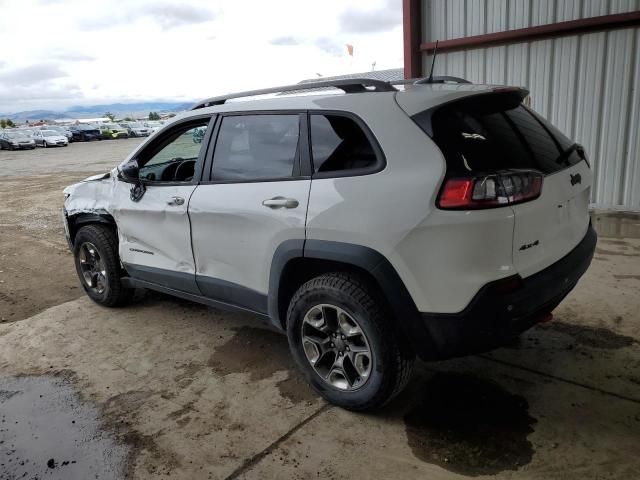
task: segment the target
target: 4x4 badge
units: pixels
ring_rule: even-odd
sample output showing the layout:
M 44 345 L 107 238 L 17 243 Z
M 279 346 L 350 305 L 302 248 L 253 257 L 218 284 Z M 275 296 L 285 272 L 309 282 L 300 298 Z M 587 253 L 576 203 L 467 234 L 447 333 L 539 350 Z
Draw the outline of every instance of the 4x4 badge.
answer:
M 572 186 L 581 183 L 581 175 L 578 173 L 574 175 L 570 174 L 570 181 Z
M 527 244 L 522 245 L 519 249 L 520 251 L 528 249 L 539 245 L 539 240 L 535 240 L 534 242 Z

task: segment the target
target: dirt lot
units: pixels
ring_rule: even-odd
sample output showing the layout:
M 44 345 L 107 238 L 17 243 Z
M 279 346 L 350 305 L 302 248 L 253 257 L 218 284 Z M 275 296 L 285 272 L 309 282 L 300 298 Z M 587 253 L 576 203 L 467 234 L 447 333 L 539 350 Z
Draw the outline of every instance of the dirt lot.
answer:
M 640 215 L 595 213 L 593 217 L 601 239 L 591 268 L 575 290 L 555 312 L 555 320 L 525 333 L 519 343 L 484 355 L 438 363 L 420 364 L 407 391 L 381 412 L 356 415 L 325 404 L 312 393 L 293 369 L 284 337 L 270 331 L 250 316 L 226 313 L 156 294 L 141 295 L 130 308 L 111 310 L 98 307 L 81 294 L 59 220 L 63 186 L 116 165 L 139 141 L 133 140 L 73 144 L 67 148 L 0 153 L 0 463 L 0 478 L 150 478 L 418 478 L 441 479 L 487 476 L 502 478 L 578 479 L 639 478 L 640 461 Z

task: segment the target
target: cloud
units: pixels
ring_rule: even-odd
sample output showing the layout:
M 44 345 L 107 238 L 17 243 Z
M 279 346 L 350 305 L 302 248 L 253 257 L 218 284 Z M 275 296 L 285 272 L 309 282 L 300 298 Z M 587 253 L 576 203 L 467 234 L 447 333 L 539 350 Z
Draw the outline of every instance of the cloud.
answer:
M 336 56 L 340 56 L 346 52 L 346 46 L 330 38 L 326 37 L 320 37 L 315 40 L 315 46 L 320 49 L 332 55 Z
M 349 8 L 342 13 L 339 18 L 339 23 L 341 31 L 348 33 L 372 33 L 388 31 L 401 24 L 402 18 L 402 7 L 399 0 L 387 0 L 383 6 L 372 9 L 361 9 Z
M 12 86 L 0 88 L 0 110 L 11 112 L 35 108 L 40 110 L 44 107 L 51 107 L 59 105 L 66 105 L 72 102 L 76 102 L 84 97 L 82 90 L 78 85 L 71 84 L 58 85 L 48 82 L 35 88 L 31 86 Z
M 51 53 L 51 58 L 54 58 L 58 60 L 64 61 L 75 62 L 92 61 L 96 60 L 96 57 L 88 55 L 83 54 L 78 52 L 60 50 L 55 52 Z
M 211 20 L 215 17 L 213 12 L 202 8 L 198 8 L 192 5 L 158 4 L 153 3 L 140 10 L 140 14 L 147 15 L 156 20 L 159 24 L 165 28 L 173 28 L 181 25 L 203 23 Z
M 18 68 L 6 71 L 0 72 L 0 85 L 5 84 L 7 87 L 12 86 L 16 86 L 20 87 L 36 85 L 54 79 L 61 78 L 69 76 L 58 65 L 52 64 L 40 64 L 31 66 Z
M 279 36 L 281 37 L 277 37 L 270 40 L 270 44 L 272 45 L 281 46 L 291 46 L 300 45 L 302 42 L 296 38 L 291 36 Z
M 250 89 L 293 83 L 321 72 L 326 76 L 367 71 L 375 59 L 378 69 L 396 67 L 402 63 L 402 33 L 400 28 L 369 34 L 344 33 L 341 29 L 340 14 L 347 10 L 382 10 L 386 0 L 325 0 L 321 8 L 310 10 L 308 3 L 297 0 L 253 0 L 224 2 L 220 0 L 137 0 L 97 2 L 82 0 L 0 0 L 0 45 L 7 46 L 0 51 L 0 95 L 3 99 L 0 111 L 49 108 L 64 109 L 68 105 L 93 102 L 116 103 L 122 99 L 173 98 L 183 96 L 204 98 L 219 92 Z M 33 35 L 25 35 L 23 22 L 15 21 L 26 17 Z M 348 56 L 345 43 L 355 44 L 356 53 L 353 58 Z M 77 85 L 80 90 L 65 90 L 67 84 Z M 289 15 L 272 15 L 275 10 Z M 197 64 L 198 75 L 191 74 Z M 165 67 L 170 59 L 171 68 Z
M 127 10 L 120 10 L 104 12 L 99 16 L 91 18 L 86 18 L 80 22 L 80 28 L 84 30 L 91 30 L 111 27 L 118 25 L 124 25 L 134 23 L 142 19 L 150 19 L 166 30 L 184 25 L 189 25 L 203 23 L 213 20 L 216 16 L 214 12 L 205 7 L 198 7 L 194 5 L 184 4 L 176 4 L 161 2 L 145 4 Z

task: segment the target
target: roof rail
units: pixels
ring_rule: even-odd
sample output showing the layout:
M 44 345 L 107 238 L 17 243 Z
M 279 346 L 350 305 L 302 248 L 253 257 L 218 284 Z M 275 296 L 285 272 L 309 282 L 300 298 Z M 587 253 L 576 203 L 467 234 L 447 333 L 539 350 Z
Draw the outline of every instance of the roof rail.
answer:
M 355 78 L 351 79 L 342 79 L 327 81 L 312 82 L 283 86 L 257 90 L 234 93 L 210 98 L 197 103 L 190 108 L 193 110 L 211 106 L 224 104 L 227 100 L 246 97 L 277 93 L 284 93 L 333 87 L 342 90 L 346 93 L 379 92 L 385 92 L 398 91 L 388 82 L 379 80 L 363 78 Z

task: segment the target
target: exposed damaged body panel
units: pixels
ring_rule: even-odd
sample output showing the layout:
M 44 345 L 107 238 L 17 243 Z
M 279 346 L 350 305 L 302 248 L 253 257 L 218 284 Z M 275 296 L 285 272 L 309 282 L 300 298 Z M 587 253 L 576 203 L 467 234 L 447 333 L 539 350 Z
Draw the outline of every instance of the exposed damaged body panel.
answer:
M 190 225 L 187 212 L 188 202 L 181 205 L 170 204 L 167 200 L 176 197 L 189 199 L 196 185 L 162 186 L 152 186 L 147 188 L 144 202 L 131 202 L 130 195 L 132 184 L 118 180 L 117 169 L 110 173 L 90 177 L 78 183 L 65 188 L 64 192 L 66 197 L 64 209 L 70 243 L 72 243 L 77 230 L 81 225 L 89 223 L 105 223 L 117 225 L 120 259 L 125 264 L 147 266 L 186 273 L 195 274 L 195 267 L 190 242 Z

